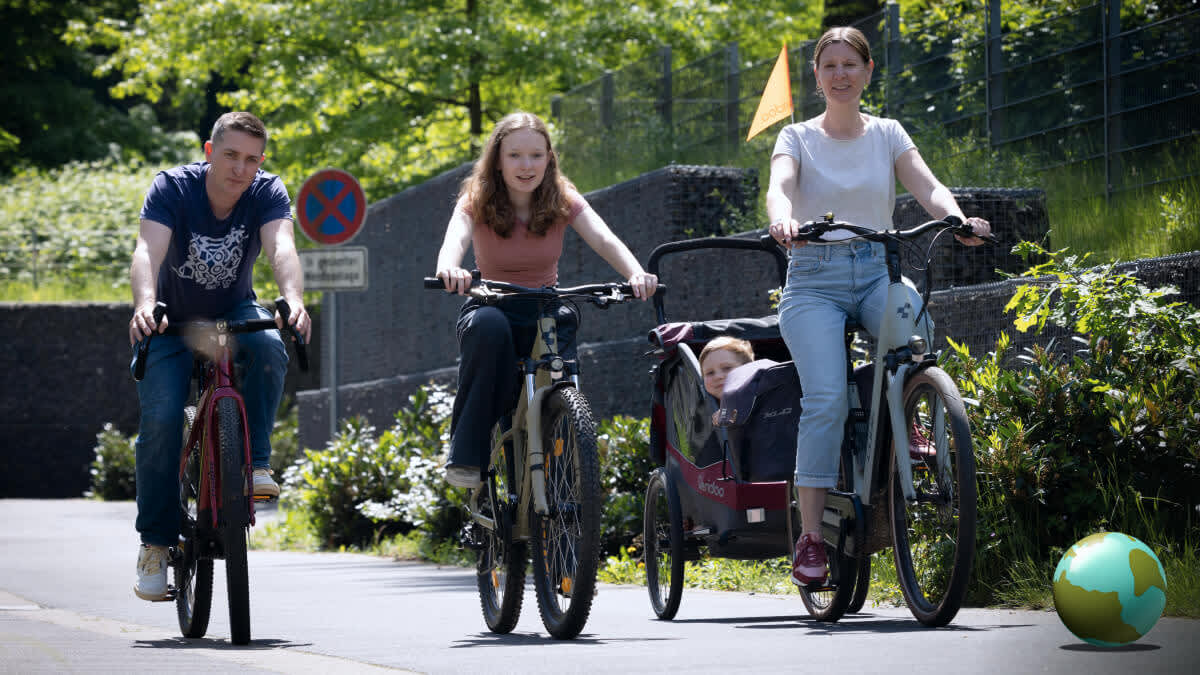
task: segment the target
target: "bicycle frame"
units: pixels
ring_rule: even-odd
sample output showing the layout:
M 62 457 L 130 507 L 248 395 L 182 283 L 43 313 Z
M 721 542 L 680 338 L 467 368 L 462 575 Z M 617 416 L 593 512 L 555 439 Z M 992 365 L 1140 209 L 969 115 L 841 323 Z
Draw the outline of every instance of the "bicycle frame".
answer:
M 198 442 L 201 461 L 200 490 L 197 506 L 199 512 L 207 508 L 211 515 L 211 528 L 217 529 L 219 511 L 223 506 L 217 469 L 219 462 L 220 447 L 217 430 L 217 404 L 221 399 L 230 398 L 236 400 L 241 414 L 244 466 L 250 467 L 249 432 L 246 417 L 244 399 L 234 386 L 233 371 L 233 356 L 225 334 L 221 334 L 217 357 L 204 363 L 201 379 L 202 391 L 198 401 L 196 419 L 181 453 L 179 478 L 183 482 L 186 478 L 187 460 L 191 450 Z M 248 500 L 248 523 L 253 526 L 256 522 L 253 500 Z
M 878 328 L 871 396 L 872 406 L 882 400 L 881 393 L 886 392 L 888 416 L 887 421 L 891 428 L 892 450 L 902 477 L 901 486 L 906 500 L 913 501 L 916 497 L 911 480 L 912 462 L 907 451 L 908 434 L 904 426 L 903 393 L 908 377 L 919 370 L 925 362 L 934 362 L 936 355 L 918 355 L 907 349 L 917 331 L 915 309 L 909 300 L 909 292 L 901 277 L 898 245 L 891 239 L 885 242 L 889 282 L 881 324 Z M 881 414 L 877 412 L 869 417 L 866 457 L 854 456 L 854 490 L 864 505 L 869 505 L 877 467 L 876 454 L 882 450 L 879 440 Z M 902 349 L 913 355 L 902 363 L 896 363 L 896 356 Z M 851 390 L 850 405 L 858 407 L 857 392 Z M 943 471 L 947 459 L 938 457 L 939 471 Z M 944 423 L 938 420 L 937 428 L 944 434 Z M 928 342 L 933 337 L 927 334 L 922 337 Z M 928 317 L 924 321 L 928 328 Z
M 532 504 L 535 512 L 543 517 L 549 513 L 544 480 L 544 450 L 540 431 L 542 404 L 549 392 L 563 386 L 579 386 L 578 372 L 569 373 L 564 381 L 562 366 L 556 371 L 552 362 L 558 359 L 556 321 L 551 317 L 541 317 L 538 321 L 538 330 L 529 359 L 524 361 L 524 382 L 518 404 L 513 416 L 512 425 L 497 441 L 492 450 L 492 465 L 500 445 L 511 441 L 516 472 L 518 505 Z M 484 490 L 476 490 L 471 500 L 471 511 L 474 519 L 488 529 L 496 529 L 495 520 L 479 514 L 478 501 Z M 530 536 L 527 519 L 519 518 L 514 524 L 514 538 L 523 540 Z

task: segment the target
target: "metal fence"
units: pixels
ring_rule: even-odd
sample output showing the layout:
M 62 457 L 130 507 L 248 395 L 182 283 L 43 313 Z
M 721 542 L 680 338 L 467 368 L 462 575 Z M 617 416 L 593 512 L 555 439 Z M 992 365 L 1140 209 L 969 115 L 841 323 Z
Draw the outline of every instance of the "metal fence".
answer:
M 900 120 L 918 141 L 930 133 L 978 139 L 977 150 L 1019 153 L 1040 173 L 1070 169 L 1088 181 L 1091 195 L 1112 194 L 1198 177 L 1195 142 L 1200 134 L 1200 9 L 1186 9 L 1188 3 L 1173 3 L 1175 13 L 1163 16 L 1154 4 L 1144 16 L 1122 15 L 1122 0 L 1108 0 L 1057 14 L 1038 23 L 1005 29 L 1001 0 L 988 0 L 981 8 L 911 33 L 901 21 L 898 4 L 888 4 L 882 12 L 857 23 L 871 42 L 876 65 L 874 82 L 863 99 L 866 110 Z M 669 49 L 551 99 L 552 115 L 562 135 L 558 145 L 565 170 L 586 187 L 611 183 L 669 163 L 736 163 L 740 152 L 768 153 L 770 140 L 743 141 L 776 56 L 745 64 L 735 43 L 696 61 L 675 69 Z M 807 119 L 824 109 L 811 72 L 814 39 L 788 49 L 795 118 Z

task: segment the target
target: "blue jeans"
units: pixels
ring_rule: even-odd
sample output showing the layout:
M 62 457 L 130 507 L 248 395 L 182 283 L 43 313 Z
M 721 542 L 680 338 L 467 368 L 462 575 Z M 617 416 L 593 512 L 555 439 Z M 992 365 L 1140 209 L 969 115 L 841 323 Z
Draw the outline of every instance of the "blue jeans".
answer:
M 157 335 L 150 341 L 144 378 L 137 385 L 140 407 L 140 423 L 135 447 L 137 519 L 135 524 L 143 543 L 168 546 L 177 545 L 181 518 L 178 475 L 184 423 L 183 409 L 188 399 L 194 357 L 180 335 Z M 245 401 L 253 467 L 269 467 L 270 435 L 282 396 L 288 360 L 286 348 L 277 329 L 238 335 L 234 361 L 242 367 L 243 376 L 238 385 Z M 272 318 L 272 314 L 253 300 L 246 300 L 221 318 L 233 320 Z
M 786 284 L 779 306 L 780 330 L 796 366 L 803 391 L 802 410 L 798 423 L 795 480 L 797 487 L 833 488 L 837 481 L 839 456 L 848 409 L 847 366 L 844 326 L 848 318 L 856 321 L 875 336 L 885 308 L 889 283 L 882 244 L 857 241 L 852 243 L 828 245 L 811 245 L 791 250 Z M 905 279 L 913 307 L 920 312 L 921 298 L 914 286 Z M 927 338 L 933 335 L 927 316 L 923 321 Z

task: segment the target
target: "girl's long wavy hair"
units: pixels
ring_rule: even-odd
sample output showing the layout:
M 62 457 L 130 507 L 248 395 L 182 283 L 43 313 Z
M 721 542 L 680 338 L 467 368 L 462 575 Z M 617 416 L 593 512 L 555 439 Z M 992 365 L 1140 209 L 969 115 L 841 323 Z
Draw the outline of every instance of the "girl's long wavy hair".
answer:
M 464 196 L 474 222 L 488 224 L 500 237 L 509 238 L 515 223 L 515 214 L 500 169 L 500 144 L 506 136 L 518 130 L 529 129 L 541 134 L 546 141 L 548 160 L 542 183 L 533 191 L 529 231 L 543 237 L 545 232 L 557 222 L 569 216 L 570 208 L 566 192 L 574 187 L 560 171 L 547 128 L 539 117 L 530 113 L 518 112 L 507 115 L 496 124 L 470 175 L 462 183 L 460 194 Z

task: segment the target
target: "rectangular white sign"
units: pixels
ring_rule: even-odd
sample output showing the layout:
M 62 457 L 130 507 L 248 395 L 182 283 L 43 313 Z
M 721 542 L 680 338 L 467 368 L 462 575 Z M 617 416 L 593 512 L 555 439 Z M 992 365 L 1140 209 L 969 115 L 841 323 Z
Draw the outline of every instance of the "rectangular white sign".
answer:
M 304 288 L 308 291 L 366 290 L 368 285 L 367 270 L 367 247 L 339 247 L 338 248 L 304 249 L 299 251 L 304 278 Z

